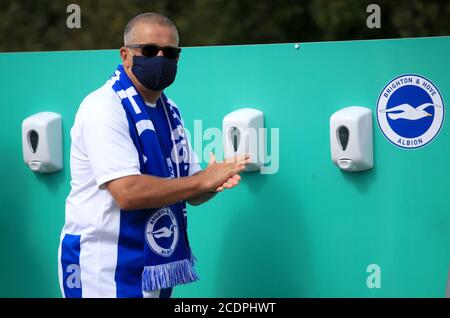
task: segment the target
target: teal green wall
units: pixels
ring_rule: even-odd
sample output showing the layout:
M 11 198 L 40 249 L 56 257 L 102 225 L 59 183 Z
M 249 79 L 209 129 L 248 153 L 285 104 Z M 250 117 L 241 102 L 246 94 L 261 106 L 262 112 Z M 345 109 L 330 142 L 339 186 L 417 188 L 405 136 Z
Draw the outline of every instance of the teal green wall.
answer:
M 440 90 L 446 103 L 450 96 L 450 37 L 435 38 L 342 42 L 306 43 L 295 49 L 294 44 L 185 48 L 182 54 L 178 79 L 168 92 L 181 108 L 187 127 L 192 130 L 194 119 L 203 119 L 203 127 L 220 127 L 224 114 L 241 107 L 255 107 L 264 111 L 267 128 L 280 128 L 280 170 L 274 175 L 244 174 L 241 187 L 222 193 L 206 205 L 189 208 L 189 231 L 191 243 L 199 261 L 197 267 L 202 281 L 175 289 L 174 297 L 444 297 L 450 256 L 450 210 L 448 200 L 450 193 L 450 128 L 445 122 L 438 137 L 424 148 L 410 151 L 397 148 L 384 138 L 376 124 L 374 128 L 374 169 L 363 173 L 343 173 L 332 164 L 329 151 L 329 116 L 341 107 L 359 105 L 375 109 L 378 94 L 391 79 L 403 73 L 417 73 L 429 78 Z M 0 193 L 0 297 L 60 297 L 57 275 L 57 249 L 60 230 L 64 220 L 64 202 L 70 189 L 69 156 L 70 139 L 69 132 L 78 106 L 84 96 L 104 83 L 119 61 L 117 50 L 100 51 L 25 53 L 0 54 L 1 79 L 0 136 L 1 162 L 0 179 L 3 183 Z M 63 114 L 65 170 L 51 175 L 35 175 L 23 164 L 21 146 L 21 122 L 26 117 L 39 111 L 53 111 Z M 368 289 L 366 285 L 366 268 L 371 262 L 381 266 L 381 289 Z

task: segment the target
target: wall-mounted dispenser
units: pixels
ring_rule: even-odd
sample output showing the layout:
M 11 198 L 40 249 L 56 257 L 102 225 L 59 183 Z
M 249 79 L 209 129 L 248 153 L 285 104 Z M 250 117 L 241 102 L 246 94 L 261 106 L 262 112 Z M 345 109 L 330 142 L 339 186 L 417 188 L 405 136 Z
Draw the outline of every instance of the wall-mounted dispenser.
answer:
M 26 118 L 22 124 L 22 139 L 23 157 L 25 162 L 32 171 L 43 173 L 48 173 L 57 171 L 62 169 L 63 165 L 62 156 L 62 120 L 60 115 L 52 112 L 41 112 Z
M 350 106 L 342 109 L 334 113 L 330 119 L 330 131 L 331 153 L 332 161 L 341 169 L 347 171 L 363 171 L 373 168 L 373 134 L 372 113 L 369 108 L 354 106 Z
M 226 115 L 223 120 L 223 132 L 224 154 L 225 158 L 241 155 L 249 153 L 251 162 L 244 171 L 259 171 L 264 164 L 265 158 L 265 144 L 266 144 L 264 128 L 264 113 L 258 110 L 251 108 L 241 108 Z

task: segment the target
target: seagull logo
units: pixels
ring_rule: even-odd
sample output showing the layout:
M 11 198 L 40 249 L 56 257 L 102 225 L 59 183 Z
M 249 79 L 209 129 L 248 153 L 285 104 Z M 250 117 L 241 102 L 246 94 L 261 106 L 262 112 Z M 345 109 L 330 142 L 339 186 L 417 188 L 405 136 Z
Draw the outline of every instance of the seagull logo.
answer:
M 152 233 L 156 239 L 163 238 L 161 237 L 167 238 L 172 236 L 174 232 L 173 229 L 174 229 L 174 225 L 173 224 L 169 227 L 171 228 L 164 227 L 154 231 Z
M 382 133 L 387 139 L 390 142 L 396 146 L 405 149 L 416 149 L 424 146 L 430 143 L 439 133 L 443 124 L 445 112 L 445 107 L 443 98 L 437 86 L 429 79 L 417 74 L 403 74 L 389 81 L 381 91 L 377 100 L 376 111 L 378 125 Z
M 170 207 L 164 207 L 152 213 L 151 213 L 146 223 L 145 232 L 146 242 L 152 251 L 162 257 L 168 257 L 173 254 L 177 246 L 180 237 L 179 228 L 175 215 Z
M 426 108 L 431 107 L 437 107 L 442 108 L 442 106 L 429 103 L 425 103 L 415 108 L 408 104 L 402 104 L 388 109 L 384 109 L 378 110 L 382 113 L 387 113 L 387 115 L 390 119 L 395 120 L 399 119 L 414 120 L 422 119 L 422 118 L 431 116 L 433 115 L 425 111 Z

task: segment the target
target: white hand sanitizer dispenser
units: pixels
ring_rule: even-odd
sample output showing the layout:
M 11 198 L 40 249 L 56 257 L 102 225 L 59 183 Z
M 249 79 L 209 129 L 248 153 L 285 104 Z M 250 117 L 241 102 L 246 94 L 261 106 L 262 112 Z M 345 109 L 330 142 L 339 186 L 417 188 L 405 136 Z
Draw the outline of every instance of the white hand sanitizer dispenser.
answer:
M 223 120 L 223 132 L 224 154 L 225 158 L 228 158 L 241 155 L 248 153 L 250 156 L 250 163 L 244 171 L 259 171 L 264 164 L 265 158 L 265 142 L 264 121 L 264 113 L 258 110 L 251 108 L 241 108 L 226 115 Z
M 32 171 L 40 173 L 48 173 L 57 171 L 62 169 L 63 165 L 62 158 L 62 127 L 61 116 L 58 114 L 50 112 L 42 112 L 33 115 L 25 119 L 22 124 L 22 141 L 24 161 Z
M 345 171 L 363 171 L 373 168 L 373 140 L 372 113 L 369 108 L 354 106 L 350 106 L 342 109 L 334 113 L 330 119 L 330 136 L 332 161 L 341 169 Z

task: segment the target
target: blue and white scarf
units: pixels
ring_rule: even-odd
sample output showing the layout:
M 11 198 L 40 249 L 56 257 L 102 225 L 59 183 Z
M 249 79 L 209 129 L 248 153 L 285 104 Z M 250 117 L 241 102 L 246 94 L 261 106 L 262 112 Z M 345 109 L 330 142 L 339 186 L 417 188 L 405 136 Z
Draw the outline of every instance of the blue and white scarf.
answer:
M 182 201 L 157 209 L 152 209 L 129 211 L 121 211 L 121 232 L 125 233 L 119 237 L 119 245 L 124 246 L 118 253 L 123 253 L 139 255 L 139 246 L 142 245 L 143 264 L 141 277 L 142 281 L 142 291 L 153 291 L 196 281 L 198 278 L 193 268 L 194 260 L 187 237 L 186 203 Z M 180 143 L 186 144 L 184 129 L 178 109 L 172 106 L 164 94 L 158 99 L 157 106 L 153 109 L 146 105 L 142 97 L 137 91 L 126 73 L 122 65 L 119 65 L 110 80 L 111 87 L 120 98 L 128 119 L 130 135 L 139 154 L 140 168 L 141 173 L 163 178 L 175 178 L 188 176 L 189 164 L 180 157 L 180 150 L 185 155 Z M 146 239 L 133 239 L 137 230 Z M 116 276 L 116 279 L 129 280 Z M 139 267 L 135 267 L 135 274 Z M 122 227 L 127 228 L 122 232 Z

